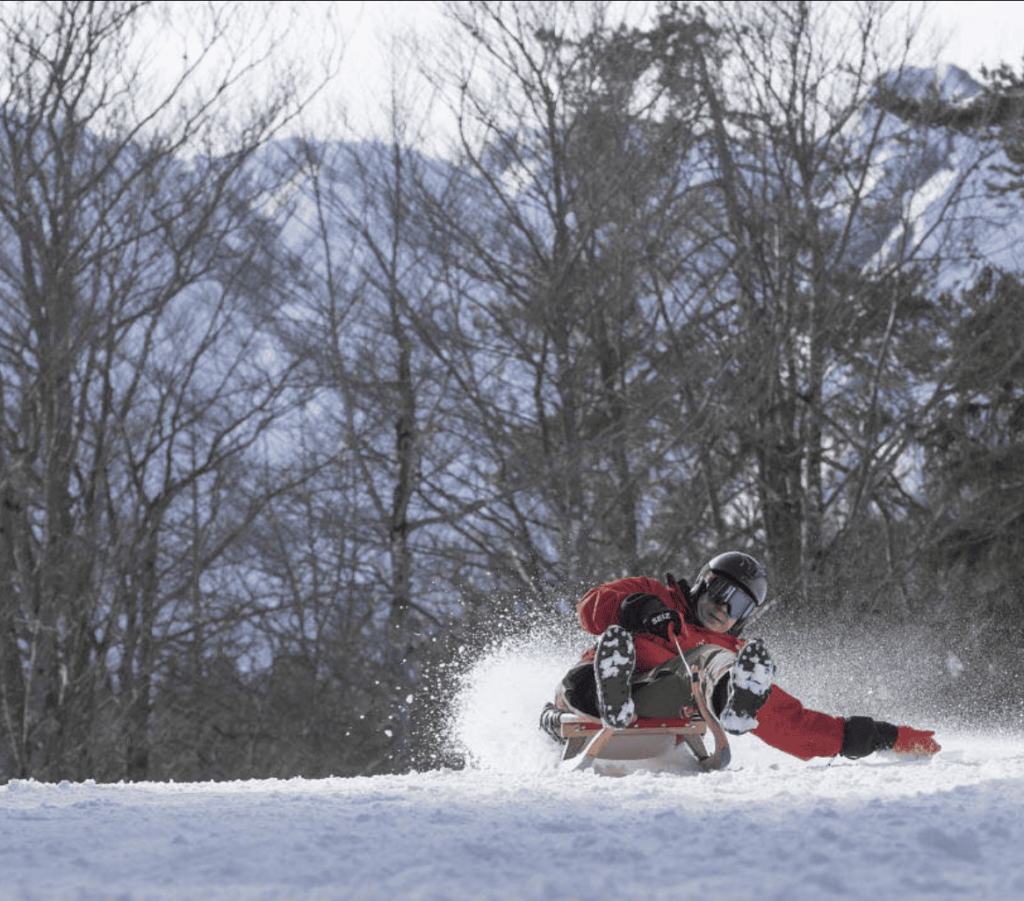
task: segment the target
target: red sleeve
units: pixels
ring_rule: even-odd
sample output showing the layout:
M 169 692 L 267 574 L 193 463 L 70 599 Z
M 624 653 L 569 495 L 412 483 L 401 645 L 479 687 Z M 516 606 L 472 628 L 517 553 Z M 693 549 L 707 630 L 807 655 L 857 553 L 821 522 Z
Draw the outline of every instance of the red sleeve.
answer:
M 644 577 L 630 577 L 597 586 L 589 590 L 577 604 L 577 611 L 581 627 L 590 634 L 601 635 L 610 625 L 618 623 L 619 608 L 623 599 L 634 593 L 650 593 L 662 599 L 666 605 L 683 613 L 683 609 L 671 589 L 652 579 Z M 637 672 L 644 672 L 676 656 L 677 652 L 674 643 L 651 634 L 642 634 L 635 637 Z M 593 647 L 582 656 L 584 660 L 593 659 Z
M 590 589 L 577 604 L 577 612 L 580 624 L 585 631 L 595 635 L 601 635 L 610 625 L 618 623 L 619 606 L 626 597 L 634 593 L 649 593 L 657 596 L 670 606 L 675 607 L 676 605 L 670 590 L 655 580 L 643 577 L 631 577 L 603 584 Z
M 756 716 L 759 724 L 752 733 L 771 746 L 804 760 L 808 760 L 814 757 L 833 757 L 839 753 L 843 743 L 845 720 L 805 708 L 801 702 L 775 685 L 767 701 Z

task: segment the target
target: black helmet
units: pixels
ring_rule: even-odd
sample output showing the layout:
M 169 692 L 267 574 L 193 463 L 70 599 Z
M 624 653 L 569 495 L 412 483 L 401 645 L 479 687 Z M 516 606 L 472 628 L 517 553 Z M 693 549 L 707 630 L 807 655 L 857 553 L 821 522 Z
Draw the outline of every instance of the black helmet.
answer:
M 717 555 L 702 567 L 695 582 L 694 601 L 707 591 L 715 576 L 721 577 L 728 583 L 740 589 L 749 600 L 744 605 L 745 609 L 737 609 L 736 624 L 729 630 L 730 634 L 738 634 L 744 625 L 750 622 L 766 607 L 765 600 L 767 593 L 767 572 L 765 566 L 754 558 L 744 553 L 732 551 Z

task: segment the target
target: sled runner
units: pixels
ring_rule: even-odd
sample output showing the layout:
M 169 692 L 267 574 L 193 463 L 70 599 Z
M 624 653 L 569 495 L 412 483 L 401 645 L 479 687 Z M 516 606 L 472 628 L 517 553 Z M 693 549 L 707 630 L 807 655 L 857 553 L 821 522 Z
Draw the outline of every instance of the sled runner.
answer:
M 639 718 L 624 729 L 607 728 L 598 718 L 563 709 L 559 713 L 560 730 L 563 741 L 562 766 L 576 770 L 587 769 L 596 759 L 617 760 L 635 760 L 657 758 L 684 743 L 705 771 L 723 769 L 728 765 L 731 755 L 727 735 L 719 722 L 709 710 L 699 686 L 697 673 L 692 671 L 691 676 L 695 684 L 693 694 L 697 709 L 686 709 L 689 715 L 676 718 Z M 714 741 L 714 750 L 709 753 L 704 738 L 709 731 Z
M 709 753 L 704 741 L 708 726 L 701 718 L 640 719 L 625 729 L 606 728 L 598 719 L 574 713 L 563 713 L 561 720 L 561 733 L 564 740 L 562 763 L 572 769 L 585 769 L 597 759 L 630 760 L 657 758 L 684 742 L 704 770 L 720 769 L 727 765 L 729 757 L 728 744 L 716 741 L 714 751 Z

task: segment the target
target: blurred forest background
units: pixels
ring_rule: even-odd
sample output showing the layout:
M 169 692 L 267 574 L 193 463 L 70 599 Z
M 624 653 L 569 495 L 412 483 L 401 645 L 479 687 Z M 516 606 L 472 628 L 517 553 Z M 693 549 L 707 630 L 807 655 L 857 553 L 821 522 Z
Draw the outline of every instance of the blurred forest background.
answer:
M 272 52 L 280 33 L 269 4 L 163 4 L 57 1 L 2 4 L 0 70 L 0 779 L 185 780 L 390 773 L 437 764 L 436 725 L 453 686 L 453 662 L 504 635 L 571 624 L 574 601 L 590 584 L 627 574 L 692 576 L 712 552 L 740 548 L 767 560 L 776 604 L 764 626 L 779 639 L 799 633 L 836 656 L 860 639 L 889 649 L 893 672 L 931 686 L 955 713 L 983 717 L 1015 710 L 1024 673 L 1024 258 L 1018 253 L 1024 167 L 1024 71 L 995 59 L 979 85 L 957 69 L 910 66 L 919 26 L 885 2 L 662 3 L 630 23 L 606 3 L 447 3 L 445 40 L 413 55 L 425 93 L 382 96 L 393 132 L 388 140 L 335 140 L 294 129 L 306 107 L 334 91 L 329 58 L 302 69 Z M 443 148 L 423 138 L 425 122 L 443 115 L 451 125 Z M 187 53 L 160 55 L 173 36 L 188 8 Z

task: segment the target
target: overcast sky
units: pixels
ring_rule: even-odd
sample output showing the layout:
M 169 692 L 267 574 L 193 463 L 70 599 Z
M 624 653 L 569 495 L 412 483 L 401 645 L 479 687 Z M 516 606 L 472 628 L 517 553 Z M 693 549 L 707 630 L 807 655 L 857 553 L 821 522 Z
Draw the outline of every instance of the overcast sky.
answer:
M 426 47 L 430 47 L 430 30 L 440 20 L 436 5 L 418 0 L 365 0 L 335 7 L 342 29 L 348 37 L 341 74 L 342 95 L 356 131 L 363 132 L 362 122 L 368 114 L 379 112 L 382 95 L 386 96 L 388 85 L 387 59 L 389 42 L 412 28 L 422 35 Z M 933 32 L 923 46 L 945 46 L 941 59 L 961 66 L 976 76 L 982 65 L 993 66 L 1005 60 L 1020 70 L 1024 53 L 1024 2 L 973 0 L 934 0 L 927 2 L 904 0 L 910 6 L 928 9 L 926 38 Z M 634 0 L 638 7 L 654 5 L 646 0 Z
M 948 39 L 947 59 L 973 71 L 994 59 L 1003 59 L 1019 65 L 1024 54 L 1024 2 L 1001 0 L 934 0 L 930 3 L 910 1 L 910 5 L 929 8 L 929 17 L 933 19 L 937 29 Z M 421 0 L 364 0 L 364 2 L 347 4 L 341 20 L 353 28 L 354 41 L 349 50 L 354 70 L 365 71 L 367 65 L 374 66 L 370 44 L 393 29 L 417 22 L 426 22 L 433 16 L 432 5 Z
M 1024 2 L 985 2 L 961 0 L 940 0 L 933 3 L 931 13 L 940 29 L 948 32 L 947 58 L 975 74 L 982 64 L 992 66 L 994 61 L 1007 61 L 1019 69 L 1024 51 Z

